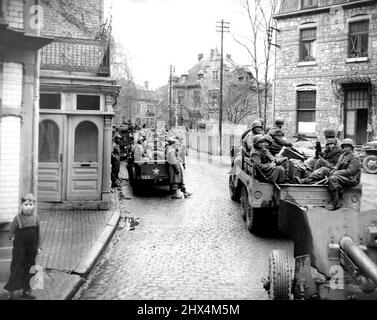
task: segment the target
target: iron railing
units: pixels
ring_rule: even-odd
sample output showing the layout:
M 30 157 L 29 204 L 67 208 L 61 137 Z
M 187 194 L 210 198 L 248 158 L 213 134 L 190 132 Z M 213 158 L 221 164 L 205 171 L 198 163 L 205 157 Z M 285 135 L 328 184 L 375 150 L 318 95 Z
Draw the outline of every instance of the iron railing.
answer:
M 43 48 L 41 56 L 41 69 L 66 71 L 73 72 L 86 72 L 95 73 L 99 75 L 108 76 L 110 75 L 110 50 L 108 41 L 104 40 L 78 39 L 74 38 L 55 38 L 55 41 Z

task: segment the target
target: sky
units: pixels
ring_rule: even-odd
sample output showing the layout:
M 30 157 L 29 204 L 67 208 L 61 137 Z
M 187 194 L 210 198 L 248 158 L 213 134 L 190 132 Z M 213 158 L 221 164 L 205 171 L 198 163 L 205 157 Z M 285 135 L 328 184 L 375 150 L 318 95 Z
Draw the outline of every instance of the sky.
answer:
M 105 0 L 106 9 L 112 8 L 113 24 L 113 34 L 116 41 L 122 43 L 128 54 L 130 66 L 136 83 L 144 85 L 145 80 L 149 82 L 149 89 L 155 89 L 168 83 L 169 75 L 169 66 L 173 65 L 178 76 L 186 72 L 197 62 L 198 54 L 202 53 L 206 58 L 209 54 L 211 49 L 216 47 L 220 50 L 220 33 L 216 32 L 216 23 L 222 20 L 230 22 L 230 28 L 232 33 L 245 35 L 247 28 L 247 18 L 239 0 Z M 234 41 L 230 33 L 224 35 L 224 54 L 231 54 L 234 61 L 240 65 L 250 64 L 246 50 Z

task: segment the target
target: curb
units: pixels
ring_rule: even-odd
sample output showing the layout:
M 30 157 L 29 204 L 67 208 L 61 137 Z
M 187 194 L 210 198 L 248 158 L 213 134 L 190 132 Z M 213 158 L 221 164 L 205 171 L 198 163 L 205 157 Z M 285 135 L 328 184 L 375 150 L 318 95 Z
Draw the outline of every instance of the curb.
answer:
M 120 217 L 120 210 L 115 210 L 109 222 L 102 231 L 93 245 L 87 254 L 82 260 L 78 266 L 78 267 L 73 270 L 73 273 L 80 275 L 82 277 L 86 277 L 91 270 L 95 263 L 96 263 L 102 252 L 110 241 L 114 233 Z

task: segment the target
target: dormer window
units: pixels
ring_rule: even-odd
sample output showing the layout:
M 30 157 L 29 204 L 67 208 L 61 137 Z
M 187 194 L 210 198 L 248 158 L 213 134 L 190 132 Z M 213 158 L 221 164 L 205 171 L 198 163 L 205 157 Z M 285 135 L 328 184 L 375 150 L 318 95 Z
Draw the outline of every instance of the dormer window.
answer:
M 204 72 L 201 70 L 200 70 L 197 75 L 198 76 L 198 80 L 202 80 L 204 77 Z

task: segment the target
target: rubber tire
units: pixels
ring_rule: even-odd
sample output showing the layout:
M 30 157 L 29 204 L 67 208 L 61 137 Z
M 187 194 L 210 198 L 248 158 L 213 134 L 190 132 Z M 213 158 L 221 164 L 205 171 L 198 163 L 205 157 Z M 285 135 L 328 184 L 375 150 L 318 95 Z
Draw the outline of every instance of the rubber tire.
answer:
M 234 176 L 229 175 L 229 190 L 231 199 L 236 202 L 240 202 L 240 192 L 239 188 L 235 187 L 233 182 Z
M 368 166 L 368 162 L 371 161 L 376 161 L 377 163 L 377 156 L 373 155 L 368 155 L 370 156 L 365 157 L 363 161 L 363 167 L 365 171 L 366 172 L 370 174 L 377 174 L 377 167 L 374 169 L 369 168 Z
M 133 195 L 137 196 L 138 195 L 140 194 L 140 182 L 136 177 L 136 168 L 134 167 L 132 167 L 132 189 Z
M 289 300 L 291 297 L 292 282 L 291 278 L 291 269 L 290 269 L 288 256 L 284 250 L 273 250 L 269 258 L 269 272 L 268 276 L 270 283 L 269 295 L 272 300 Z
M 248 198 L 248 193 L 246 187 L 242 185 L 241 190 L 240 200 L 241 206 L 241 215 L 244 221 L 245 219 L 246 221 L 246 212 L 248 205 L 249 207 Z

